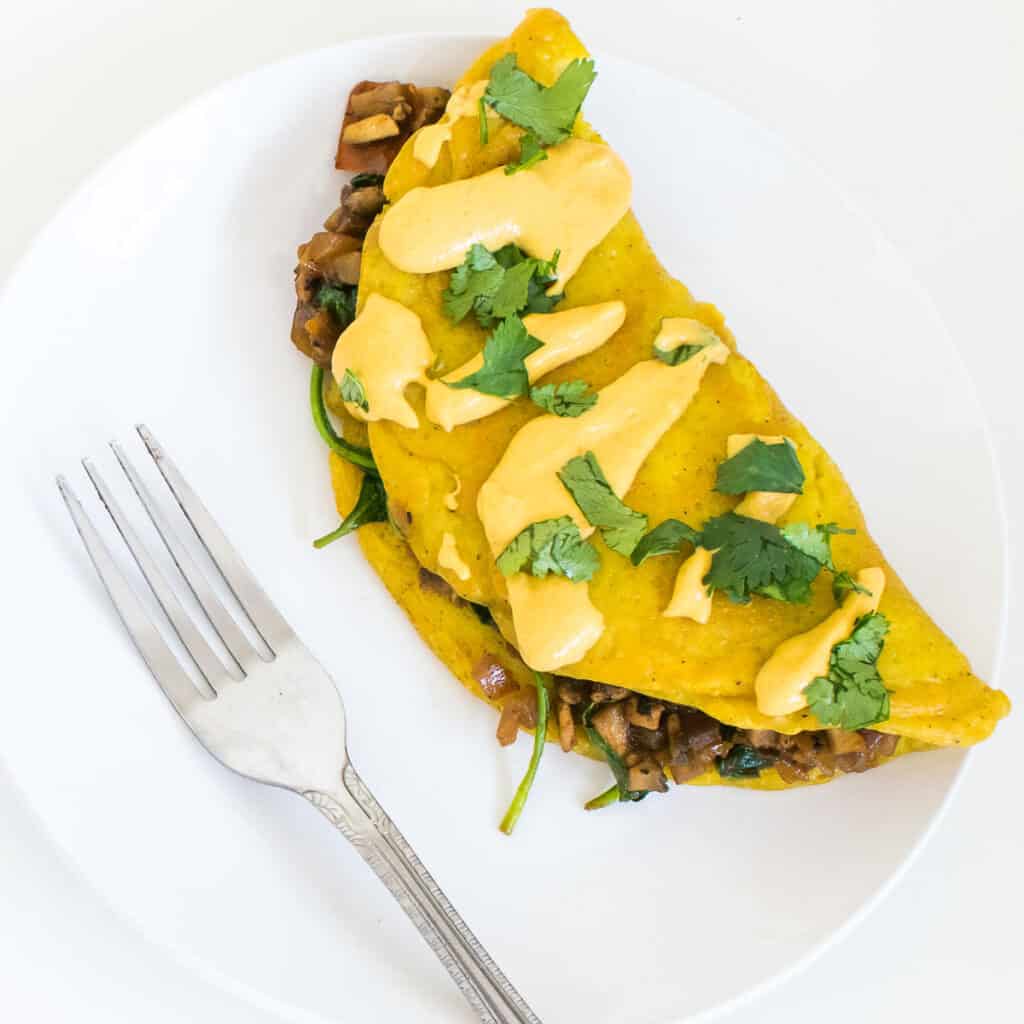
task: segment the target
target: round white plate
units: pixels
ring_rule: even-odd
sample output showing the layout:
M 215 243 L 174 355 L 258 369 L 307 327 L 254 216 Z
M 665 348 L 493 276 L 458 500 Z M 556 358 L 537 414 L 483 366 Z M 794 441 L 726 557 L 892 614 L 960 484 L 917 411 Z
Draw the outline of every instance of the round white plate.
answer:
M 607 769 L 551 748 L 514 839 L 495 828 L 528 757 L 528 742 L 498 749 L 492 711 L 471 699 L 427 651 L 361 558 L 354 539 L 315 553 L 308 541 L 335 525 L 323 451 L 306 410 L 307 364 L 288 343 L 294 251 L 330 210 L 341 181 L 331 161 L 346 90 L 363 76 L 449 83 L 487 40 L 433 35 L 365 41 L 310 54 L 232 81 L 151 130 L 95 176 L 43 231 L 9 285 L 0 312 L 5 348 L 3 458 L 11 490 L 5 509 L 5 700 L 0 735 L 5 763 L 63 851 L 106 898 L 149 938 L 285 1020 L 472 1020 L 447 978 L 364 864 L 303 802 L 228 774 L 193 743 L 146 674 L 96 579 L 53 487 L 54 473 L 67 472 L 100 521 L 101 511 L 74 460 L 90 453 L 134 511 L 105 441 L 120 438 L 150 473 L 131 425 L 144 419 L 176 457 L 289 619 L 338 680 L 350 712 L 353 760 L 481 938 L 546 1022 L 661 1024 L 728 1004 L 807 960 L 885 889 L 934 822 L 963 761 L 953 751 L 919 756 L 829 786 L 776 795 L 698 788 L 586 815 L 580 805 L 607 784 Z M 965 521 L 977 536 L 1003 531 L 983 422 L 965 372 L 933 311 L 890 250 L 818 173 L 742 116 L 681 82 L 605 57 L 586 113 L 633 167 L 637 212 L 662 258 L 696 293 L 726 309 L 740 343 L 840 461 L 895 565 L 986 675 L 999 645 L 1004 572 L 998 545 L 975 545 L 953 579 L 941 554 Z M 957 493 L 957 521 L 933 514 L 935 493 Z

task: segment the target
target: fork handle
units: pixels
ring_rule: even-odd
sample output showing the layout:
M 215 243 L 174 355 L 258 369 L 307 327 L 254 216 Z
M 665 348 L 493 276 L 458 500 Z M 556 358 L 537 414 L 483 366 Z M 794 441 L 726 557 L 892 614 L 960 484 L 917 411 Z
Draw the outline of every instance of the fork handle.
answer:
M 333 794 L 309 790 L 302 793 L 353 845 L 385 885 L 419 931 L 484 1024 L 542 1024 L 485 950 L 416 855 L 407 841 L 367 788 L 350 763 L 343 769 L 342 784 Z

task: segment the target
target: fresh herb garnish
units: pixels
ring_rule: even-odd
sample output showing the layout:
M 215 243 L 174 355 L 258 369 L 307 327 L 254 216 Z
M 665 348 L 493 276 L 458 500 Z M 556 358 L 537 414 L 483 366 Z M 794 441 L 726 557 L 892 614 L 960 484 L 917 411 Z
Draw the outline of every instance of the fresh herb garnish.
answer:
M 556 384 L 551 383 L 530 388 L 530 397 L 532 401 L 547 412 L 557 416 L 574 418 L 579 416 L 594 406 L 598 399 L 598 394 L 589 391 L 588 383 L 579 379 Z
M 558 471 L 558 476 L 589 523 L 599 529 L 606 544 L 614 551 L 628 557 L 646 531 L 648 523 L 647 516 L 626 506 L 614 491 L 604 474 L 594 453 L 589 450 L 585 455 L 572 458 Z
M 350 183 L 352 188 L 355 190 L 366 187 L 382 186 L 384 181 L 384 175 L 378 173 L 364 172 L 359 172 L 353 176 Z
M 585 582 L 592 578 L 600 564 L 598 553 L 590 543 L 582 538 L 575 522 L 568 515 L 532 524 L 519 533 L 500 554 L 496 561 L 498 569 L 507 576 L 520 572 L 528 572 L 537 577 L 543 577 L 550 573 L 563 576 L 574 582 Z
M 701 543 L 701 533 L 678 519 L 669 519 L 664 521 L 645 535 L 638 543 L 630 556 L 633 564 L 637 566 L 650 557 L 674 553 L 678 551 L 685 542 L 697 546 Z
M 828 676 L 815 678 L 804 690 L 811 710 L 822 724 L 850 730 L 858 730 L 888 719 L 890 712 L 890 697 L 876 666 L 889 628 L 888 618 L 877 612 L 860 617 L 849 638 L 835 645 L 831 651 Z
M 314 304 L 330 313 L 342 331 L 349 326 L 356 316 L 356 302 L 357 286 L 351 285 L 334 286 L 323 282 L 319 288 L 314 298 Z
M 365 412 L 369 412 L 369 405 L 364 386 L 358 376 L 351 369 L 346 368 L 340 384 L 340 390 L 341 396 L 344 401 L 355 405 Z
M 648 791 L 634 791 L 629 788 L 629 770 L 622 759 L 611 747 L 592 724 L 593 712 L 601 706 L 591 702 L 583 712 L 582 723 L 590 741 L 605 757 L 615 779 L 618 800 L 622 802 L 635 802 L 645 798 Z M 588 803 L 588 809 L 598 806 L 604 806 L 610 801 L 606 792 Z
M 478 101 L 479 135 L 479 141 L 481 146 L 487 145 L 489 138 L 489 132 L 486 109 L 486 105 L 483 97 L 481 96 Z
M 569 63 L 552 86 L 546 88 L 517 66 L 516 53 L 508 53 L 493 66 L 484 99 L 501 116 L 532 133 L 538 143 L 547 146 L 562 142 L 570 135 L 577 116 L 596 74 L 593 59 L 578 59 Z
M 361 468 L 368 473 L 378 475 L 376 464 L 370 449 L 352 444 L 340 437 L 334 429 L 327 414 L 323 396 L 324 368 L 314 364 L 311 376 L 310 387 L 310 404 L 313 421 L 319 434 L 330 448 L 342 458 Z
M 667 365 L 674 367 L 683 364 L 707 346 L 703 344 L 683 344 L 670 350 L 665 350 L 655 346 L 654 351 L 655 357 Z
M 452 271 L 448 287 L 442 297 L 444 311 L 453 322 L 460 323 L 472 310 L 481 326 L 490 327 L 496 321 L 513 315 L 550 312 L 563 296 L 559 295 L 548 296 L 545 291 L 557 278 L 557 265 L 559 253 L 555 252 L 551 260 L 542 260 L 529 257 L 512 243 L 492 253 L 480 244 L 473 244 L 467 253 L 461 265 Z
M 805 603 L 810 598 L 810 586 L 822 567 L 822 563 L 791 544 L 779 528 L 769 523 L 730 512 L 712 519 L 705 524 L 702 534 L 702 546 L 716 552 L 705 582 L 712 591 L 721 589 L 733 602 L 746 604 L 754 593 L 790 603 Z
M 857 582 L 853 575 L 848 570 L 841 570 L 834 575 L 832 585 L 833 597 L 837 604 L 841 604 L 847 594 L 853 592 L 868 596 L 874 596 L 870 590 Z
M 509 175 L 529 169 L 538 163 L 548 158 L 547 153 L 534 133 L 527 131 L 520 137 L 520 152 L 518 162 L 505 164 L 504 173 Z
M 366 474 L 363 479 L 358 498 L 352 509 L 336 529 L 313 541 L 313 546 L 319 549 L 369 523 L 388 521 L 386 492 L 379 477 Z
M 787 440 L 768 445 L 756 437 L 734 455 L 719 464 L 714 489 L 721 493 L 733 495 L 757 491 L 764 492 L 798 494 L 802 493 L 805 475 L 794 447 Z
M 542 346 L 542 342 L 530 335 L 519 317 L 513 316 L 502 321 L 486 340 L 483 351 L 483 365 L 473 373 L 454 382 L 449 382 L 449 386 L 458 389 L 470 388 L 483 393 L 509 399 L 527 394 L 529 390 L 529 376 L 524 362 L 527 357 Z
M 546 677 L 534 671 L 537 702 L 536 721 L 533 746 L 530 760 L 526 772 L 500 825 L 500 830 L 507 835 L 511 834 L 519 818 L 528 796 L 538 769 L 545 745 L 549 707 L 549 701 Z
M 763 753 L 748 745 L 739 744 L 732 747 L 725 756 L 716 759 L 716 766 L 721 777 L 729 778 L 745 778 L 758 777 L 762 769 L 771 766 L 776 758 L 772 755 Z

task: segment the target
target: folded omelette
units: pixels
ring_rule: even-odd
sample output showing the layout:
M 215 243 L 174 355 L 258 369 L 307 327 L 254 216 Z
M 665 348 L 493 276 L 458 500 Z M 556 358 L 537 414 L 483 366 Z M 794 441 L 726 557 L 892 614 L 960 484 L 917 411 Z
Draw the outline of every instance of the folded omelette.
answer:
M 523 727 L 610 764 L 614 784 L 596 803 L 637 799 L 672 782 L 770 789 L 827 781 L 909 752 L 974 743 L 988 736 L 1010 702 L 975 676 L 966 658 L 914 599 L 871 538 L 857 502 L 834 462 L 740 351 L 719 310 L 696 299 L 660 265 L 630 209 L 631 179 L 624 164 L 578 113 L 595 68 L 565 20 L 552 10 L 537 10 L 478 59 L 455 85 L 442 116 L 411 131 L 378 187 L 381 212 L 364 224 L 354 319 L 336 306 L 340 287 L 327 260 L 299 255 L 311 326 L 332 335 L 326 399 L 344 431 L 329 457 L 338 510 L 349 525 L 362 518 L 359 540 L 366 557 L 431 649 L 470 691 L 502 709 L 498 738 L 509 743 Z M 389 131 L 393 107 L 343 136 Z M 322 401 L 314 370 L 314 409 Z

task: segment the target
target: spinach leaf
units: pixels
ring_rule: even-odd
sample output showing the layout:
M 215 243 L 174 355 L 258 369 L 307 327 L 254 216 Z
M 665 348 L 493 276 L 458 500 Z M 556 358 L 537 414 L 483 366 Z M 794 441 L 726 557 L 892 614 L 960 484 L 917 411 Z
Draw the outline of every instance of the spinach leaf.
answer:
M 328 446 L 342 458 L 358 466 L 371 475 L 379 475 L 370 449 L 352 444 L 338 435 L 331 424 L 325 405 L 323 395 L 324 369 L 318 365 L 314 365 L 311 376 L 310 389 L 310 403 L 313 422 L 318 432 Z
M 511 834 L 521 814 L 536 775 L 545 745 L 549 710 L 548 677 L 534 671 L 537 702 L 536 723 L 532 753 L 526 772 L 500 825 L 500 830 L 507 835 Z
M 646 798 L 647 791 L 634 791 L 629 789 L 629 771 L 624 762 L 604 739 L 592 724 L 593 711 L 601 706 L 591 702 L 582 714 L 582 723 L 590 741 L 604 755 L 615 779 L 619 802 L 635 802 Z M 591 802 L 607 797 L 605 793 Z
M 777 759 L 772 755 L 761 752 L 750 746 L 740 744 L 733 746 L 725 756 L 716 759 L 716 765 L 720 776 L 728 778 L 741 778 L 758 777 L 762 769 L 768 767 Z
M 319 549 L 369 523 L 388 521 L 387 496 L 380 478 L 366 474 L 363 479 L 359 495 L 353 508 L 336 529 L 313 541 L 313 546 Z
M 356 316 L 356 306 L 357 286 L 351 285 L 334 286 L 323 282 L 318 289 L 314 298 L 314 305 L 329 312 L 342 331 L 350 325 Z

